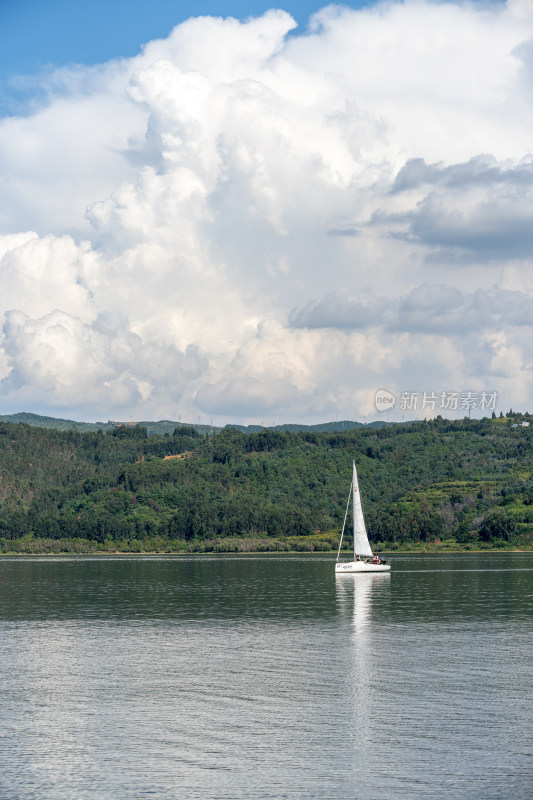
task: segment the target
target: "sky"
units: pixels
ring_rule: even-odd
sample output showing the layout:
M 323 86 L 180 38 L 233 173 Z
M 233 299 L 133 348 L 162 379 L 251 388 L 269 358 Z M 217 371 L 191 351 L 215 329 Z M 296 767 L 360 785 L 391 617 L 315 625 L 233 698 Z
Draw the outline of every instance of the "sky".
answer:
M 333 6 L 296 2 L 273 8 L 261 2 L 147 3 L 138 0 L 76 4 L 62 0 L 0 0 L 0 414 L 28 411 L 85 420 L 170 419 L 217 424 L 302 422 L 478 416 L 509 409 L 532 410 L 533 242 L 533 0 L 434 3 L 426 0 Z
M 91 0 L 90 4 L 69 0 L 0 0 L 0 85 L 2 92 L 0 109 L 5 113 L 24 113 L 24 103 L 39 96 L 39 80 L 33 79 L 38 75 L 68 64 L 94 65 L 118 58 L 130 58 L 137 55 L 142 45 L 154 39 L 166 37 L 176 25 L 192 17 L 204 16 L 246 18 L 262 15 L 274 6 L 266 0 L 188 0 L 184 2 L 176 0 Z M 281 6 L 305 29 L 311 15 L 321 7 L 319 0 L 293 0 Z M 345 5 L 360 8 L 371 4 L 372 0 L 356 0 Z

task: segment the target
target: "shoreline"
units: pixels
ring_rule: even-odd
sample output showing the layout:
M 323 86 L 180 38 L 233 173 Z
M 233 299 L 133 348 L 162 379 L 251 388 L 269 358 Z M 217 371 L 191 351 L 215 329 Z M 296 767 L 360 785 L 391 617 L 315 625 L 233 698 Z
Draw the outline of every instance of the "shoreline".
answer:
M 17 551 L 0 553 L 0 559 L 4 557 L 38 557 L 77 556 L 81 557 L 108 556 L 127 556 L 142 557 L 146 556 L 205 557 L 232 556 L 237 557 L 261 555 L 271 557 L 292 555 L 305 556 L 336 556 L 336 551 L 301 551 L 295 550 L 275 551 L 255 550 L 237 552 L 233 551 L 199 551 L 193 552 L 177 551 L 124 551 L 118 550 L 112 551 L 96 550 L 92 552 L 72 552 L 68 551 L 46 552 L 25 552 Z M 424 550 L 396 549 L 392 551 L 380 550 L 379 552 L 391 559 L 396 555 L 446 555 L 469 554 L 476 555 L 480 554 L 509 553 L 522 554 L 533 553 L 533 549 L 508 548 L 454 549 L 428 549 Z M 346 552 L 344 555 L 348 558 L 352 555 Z

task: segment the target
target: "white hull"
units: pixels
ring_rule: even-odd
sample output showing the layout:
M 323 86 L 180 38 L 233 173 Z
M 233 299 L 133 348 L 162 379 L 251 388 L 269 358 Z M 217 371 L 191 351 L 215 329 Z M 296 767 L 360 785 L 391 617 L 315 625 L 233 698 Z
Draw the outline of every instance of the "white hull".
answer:
M 364 573 L 365 572 L 386 572 L 390 571 L 390 564 L 381 564 L 367 563 L 363 561 L 351 561 L 349 562 L 337 562 L 335 566 L 335 573 L 338 574 Z

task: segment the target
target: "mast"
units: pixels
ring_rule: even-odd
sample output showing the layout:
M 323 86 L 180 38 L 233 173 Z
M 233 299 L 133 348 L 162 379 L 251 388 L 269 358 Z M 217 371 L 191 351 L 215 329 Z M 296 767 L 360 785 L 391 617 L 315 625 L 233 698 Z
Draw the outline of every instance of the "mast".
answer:
M 354 558 L 354 562 L 357 554 L 356 545 L 356 494 L 358 494 L 358 485 L 355 461 L 353 461 L 353 475 L 352 479 L 353 501 L 352 507 L 353 517 L 353 538 Z M 360 496 L 357 498 L 360 499 Z

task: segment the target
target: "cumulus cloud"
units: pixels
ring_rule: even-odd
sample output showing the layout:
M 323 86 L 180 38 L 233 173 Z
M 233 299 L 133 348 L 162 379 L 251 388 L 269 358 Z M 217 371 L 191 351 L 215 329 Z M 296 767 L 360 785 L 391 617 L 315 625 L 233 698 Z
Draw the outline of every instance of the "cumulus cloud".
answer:
M 392 192 L 397 193 L 425 185 L 432 186 L 437 185 L 449 187 L 470 188 L 477 185 L 483 187 L 513 185 L 528 188 L 533 184 L 533 158 L 529 156 L 517 165 L 498 163 L 494 157 L 482 155 L 473 158 L 465 163 L 446 166 L 439 164 L 427 164 L 423 158 L 417 158 L 409 159 L 397 175 L 392 186 Z
M 391 331 L 462 336 L 466 333 L 526 326 L 533 326 L 533 298 L 519 291 L 478 289 L 473 292 L 464 292 L 453 286 L 423 283 L 395 300 L 388 300 L 384 297 L 360 297 L 330 292 L 326 297 L 308 303 L 302 310 L 294 310 L 289 317 L 293 327 L 311 329 L 330 328 L 349 331 L 377 327 Z
M 533 10 L 526 0 L 490 5 L 417 1 L 352 10 L 331 5 L 313 16 L 307 31 L 295 31 L 295 21 L 282 10 L 245 21 L 199 17 L 177 26 L 167 39 L 147 43 L 136 57 L 56 74 L 46 105 L 24 116 L 0 120 L 0 300 L 4 331 L 0 340 L 0 389 L 5 409 L 54 410 L 86 417 L 206 416 L 218 422 L 262 419 L 265 415 L 303 420 L 372 415 L 375 389 L 471 387 L 498 389 L 511 405 L 530 400 L 532 387 L 527 344 L 533 317 L 533 279 L 529 270 L 533 241 L 532 73 Z
M 309 302 L 304 308 L 293 310 L 289 317 L 291 324 L 296 328 L 307 328 L 311 329 L 326 328 L 334 328 L 342 330 L 350 330 L 365 329 L 371 327 L 381 327 L 384 323 L 384 316 L 387 310 L 387 304 L 385 300 L 374 297 L 351 296 L 344 292 L 332 292 L 319 300 Z
M 529 156 L 516 165 L 499 163 L 492 157 L 478 156 L 465 163 L 447 166 L 426 163 L 422 158 L 411 159 L 404 165 L 394 180 L 391 194 L 411 195 L 411 210 L 389 214 L 378 212 L 372 222 L 381 226 L 391 223 L 395 230 L 394 235 L 439 249 L 440 255 L 466 260 L 502 260 L 529 258 L 533 242 L 533 159 Z
M 130 332 L 113 329 L 111 333 L 104 326 L 82 324 L 81 319 L 57 310 L 38 318 L 31 318 L 19 311 L 6 312 L 3 333 L 3 349 L 8 367 L 8 372 L 0 384 L 0 393 L 24 403 L 33 402 L 33 395 L 37 390 L 40 402 L 49 407 L 78 407 L 91 408 L 98 414 L 112 408 L 116 410 L 128 409 L 145 403 L 156 391 L 162 403 L 168 405 L 179 401 L 185 386 L 201 372 L 203 367 L 202 359 L 195 346 L 190 346 L 184 354 L 173 347 L 144 342 L 140 337 Z

